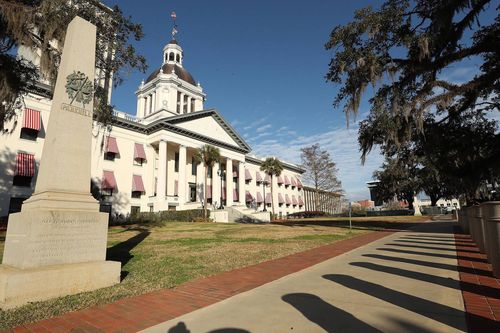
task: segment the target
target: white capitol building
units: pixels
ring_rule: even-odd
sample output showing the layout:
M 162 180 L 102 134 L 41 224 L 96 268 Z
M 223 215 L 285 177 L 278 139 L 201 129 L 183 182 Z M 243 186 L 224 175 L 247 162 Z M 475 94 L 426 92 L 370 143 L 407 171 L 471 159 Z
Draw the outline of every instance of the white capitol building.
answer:
M 92 146 L 92 175 L 93 191 L 100 199 L 102 210 L 125 216 L 138 211 L 152 212 L 201 208 L 204 194 L 204 165 L 195 162 L 194 156 L 197 149 L 207 143 L 220 149 L 221 159 L 209 172 L 207 197 L 211 210 L 222 201 L 224 205 L 249 214 L 271 208 L 271 187 L 265 184 L 269 178 L 259 168 L 264 159 L 250 155 L 251 148 L 216 109 L 204 109 L 205 92 L 183 65 L 183 50 L 174 38 L 163 49 L 163 63 L 138 87 L 136 116 L 116 111 L 110 131 L 94 123 Z M 50 93 L 46 87 L 25 97 L 25 106 L 18 111 L 18 116 L 5 126 L 5 133 L 0 136 L 0 162 L 2 166 L 0 173 L 0 217 L 19 211 L 22 201 L 30 196 L 34 189 L 38 167 L 42 152 L 47 125 L 50 120 Z M 283 162 L 284 169 L 282 175 L 273 179 L 275 213 L 282 217 L 292 213 L 306 210 L 310 198 L 304 190 L 301 180 L 302 169 L 294 164 Z M 334 212 L 332 207 L 324 210 Z M 220 178 L 220 170 L 225 172 Z

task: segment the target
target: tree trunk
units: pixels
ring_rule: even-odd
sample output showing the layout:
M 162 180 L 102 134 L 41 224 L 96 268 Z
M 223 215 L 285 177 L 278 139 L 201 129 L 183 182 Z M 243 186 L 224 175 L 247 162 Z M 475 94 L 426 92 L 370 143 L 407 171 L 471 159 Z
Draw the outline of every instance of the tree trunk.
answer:
M 273 176 L 272 173 L 270 178 L 271 180 L 271 206 L 272 204 L 271 210 L 272 212 L 271 221 L 275 220 L 274 219 L 274 203 L 273 186 Z
M 429 197 L 430 195 L 431 202 L 431 206 L 434 206 L 432 207 L 436 206 L 437 202 L 439 199 L 439 197 L 435 195 L 430 194 Z
M 204 176 L 204 219 L 206 223 L 207 221 L 207 183 L 208 167 L 209 166 L 205 165 Z

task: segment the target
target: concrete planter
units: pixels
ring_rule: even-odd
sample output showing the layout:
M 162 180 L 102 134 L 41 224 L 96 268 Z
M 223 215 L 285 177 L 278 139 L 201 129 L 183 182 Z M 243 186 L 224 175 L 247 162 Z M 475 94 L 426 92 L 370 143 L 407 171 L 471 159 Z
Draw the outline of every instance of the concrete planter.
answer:
M 481 205 L 482 210 L 485 223 L 485 233 L 487 238 L 486 243 L 486 253 L 489 261 L 492 265 L 493 275 L 498 278 L 500 277 L 500 201 L 492 201 L 490 202 L 486 202 Z
M 481 206 L 476 205 L 469 208 L 471 211 L 471 215 L 468 216 L 471 220 L 472 236 L 474 240 L 480 251 L 480 252 L 485 253 L 486 244 L 485 235 L 484 221 Z
M 459 224 L 463 232 L 467 234 L 470 234 L 469 225 L 467 218 L 467 215 L 466 208 L 464 208 L 457 211 Z
M 464 209 L 466 213 L 466 217 L 469 227 L 470 234 L 473 240 L 477 243 L 476 238 L 477 240 L 477 230 L 474 218 L 474 206 L 470 206 L 465 208 Z

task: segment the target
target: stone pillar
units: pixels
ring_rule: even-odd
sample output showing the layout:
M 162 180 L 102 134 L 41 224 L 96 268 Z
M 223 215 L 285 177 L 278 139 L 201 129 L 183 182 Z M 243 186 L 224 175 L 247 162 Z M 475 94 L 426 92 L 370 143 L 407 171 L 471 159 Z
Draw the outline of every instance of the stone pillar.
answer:
M 217 203 L 217 209 L 220 205 L 221 193 L 221 185 L 220 178 L 217 173 L 220 167 L 219 163 L 215 163 L 213 167 L 212 168 L 212 203 L 218 202 Z
M 246 199 L 245 182 L 245 163 L 243 162 L 239 162 L 238 166 L 239 170 L 238 175 L 238 183 L 239 199 L 239 203 L 241 204 L 245 204 Z
M 50 112 L 51 120 L 46 127 L 46 139 L 43 149 L 34 194 L 23 203 L 21 212 L 10 215 L 0 273 L 0 309 L 7 309 L 28 303 L 108 287 L 120 282 L 120 262 L 106 261 L 108 214 L 99 212 L 99 202 L 92 197 L 89 186 L 91 175 L 93 106 L 96 36 L 96 26 L 77 16 L 68 25 Z
M 147 114 L 147 106 L 148 108 L 147 100 L 147 96 L 143 96 L 141 100 L 142 104 L 142 115 L 144 118 Z
M 226 160 L 226 206 L 230 207 L 231 206 L 233 205 L 233 170 L 232 159 L 228 158 Z
M 187 185 L 186 174 L 186 146 L 180 144 L 179 149 L 179 171 L 178 192 L 179 202 L 181 205 L 185 203 L 186 203 L 186 189 Z
M 157 184 L 157 198 L 159 201 L 163 201 L 166 199 L 167 185 L 167 141 L 163 140 L 160 140 L 159 145 L 159 160 L 158 158 L 159 163 L 158 167 Z

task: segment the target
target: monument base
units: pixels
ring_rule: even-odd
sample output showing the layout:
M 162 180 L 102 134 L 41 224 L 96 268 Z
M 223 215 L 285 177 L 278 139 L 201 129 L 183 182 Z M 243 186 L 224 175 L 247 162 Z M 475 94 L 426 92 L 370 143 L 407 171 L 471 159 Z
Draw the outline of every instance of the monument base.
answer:
M 0 265 L 0 309 L 4 310 L 14 308 L 32 302 L 40 301 L 98 289 L 111 286 L 120 282 L 121 263 L 113 261 L 99 261 L 93 262 L 70 264 L 56 265 L 27 269 L 21 269 L 6 265 Z

